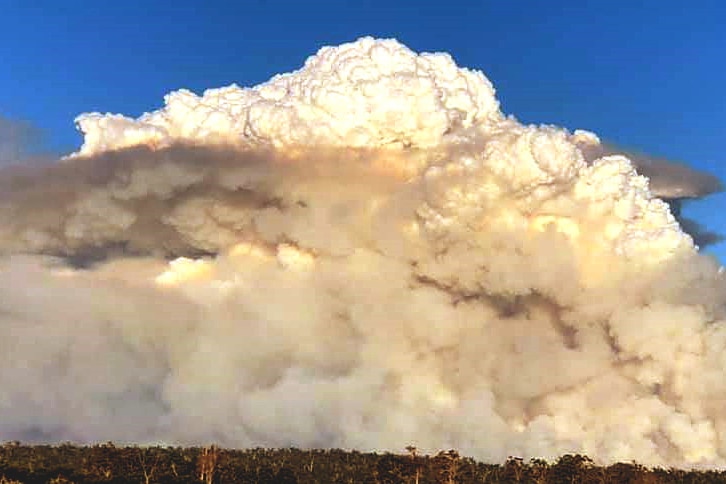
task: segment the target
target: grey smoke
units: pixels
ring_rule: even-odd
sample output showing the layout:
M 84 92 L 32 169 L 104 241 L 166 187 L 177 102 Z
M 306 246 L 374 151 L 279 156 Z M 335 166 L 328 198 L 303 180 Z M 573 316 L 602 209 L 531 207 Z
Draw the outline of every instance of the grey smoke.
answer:
M 278 243 L 290 238 L 282 228 L 271 229 L 270 214 L 277 214 L 279 224 L 292 228 L 298 226 L 301 213 L 312 211 L 302 187 L 315 176 L 310 167 L 325 171 L 333 164 L 338 164 L 336 177 L 346 177 L 357 168 L 349 160 L 366 156 L 366 150 L 343 149 L 319 151 L 316 162 L 305 167 L 280 161 L 280 156 L 269 150 L 243 151 L 233 148 L 177 144 L 161 150 L 140 146 L 44 165 L 23 163 L 0 172 L 0 251 L 7 253 L 33 253 L 67 257 L 79 265 L 117 255 L 150 255 L 168 257 L 214 254 L 241 240 L 258 239 L 266 232 L 274 232 L 267 242 Z M 680 205 L 684 199 L 698 199 L 722 190 L 722 184 L 716 177 L 683 164 L 618 149 L 605 144 L 601 150 L 586 152 L 586 159 L 612 154 L 624 154 L 632 159 L 639 173 L 648 177 L 653 195 L 670 203 L 673 214 L 701 247 L 719 241 L 720 236 L 681 216 Z M 345 170 L 337 162 L 347 160 Z
M 161 150 L 141 146 L 58 162 L 50 166 L 14 167 L 0 172 L 0 250 L 6 253 L 29 253 L 68 257 L 80 263 L 115 255 L 151 255 L 161 257 L 194 256 L 216 253 L 240 241 L 251 240 L 274 244 L 301 237 L 308 229 L 302 221 L 308 216 L 329 218 L 332 225 L 345 213 L 355 209 L 355 185 L 349 183 L 330 206 L 326 206 L 328 197 L 313 204 L 309 198 L 319 181 L 314 180 L 320 170 L 326 174 L 325 183 L 357 176 L 357 182 L 368 190 L 374 185 L 383 190 L 392 183 L 384 178 L 374 180 L 362 162 L 356 164 L 355 158 L 366 159 L 366 150 L 344 149 L 316 151 L 315 160 L 306 160 L 305 164 L 288 162 L 272 151 L 249 151 L 220 147 L 207 147 L 178 144 Z M 326 246 L 334 253 L 339 242 L 328 234 L 325 241 L 311 240 L 311 245 Z
M 601 156 L 616 154 L 623 154 L 631 160 L 640 174 L 649 178 L 651 190 L 654 196 L 665 200 L 682 199 L 692 199 L 701 198 L 724 190 L 723 183 L 719 178 L 711 174 L 697 170 L 686 164 L 670 160 L 666 158 L 650 155 L 634 150 L 621 148 L 609 143 L 604 143 Z
M 20 164 L 35 164 L 46 163 L 52 160 L 53 157 L 44 149 L 45 147 L 41 130 L 29 122 L 7 118 L 0 115 L 0 168 Z

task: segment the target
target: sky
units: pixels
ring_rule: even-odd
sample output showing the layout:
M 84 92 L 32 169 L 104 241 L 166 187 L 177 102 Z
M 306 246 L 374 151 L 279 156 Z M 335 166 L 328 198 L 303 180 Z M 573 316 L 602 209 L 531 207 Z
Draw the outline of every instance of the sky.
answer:
M 324 45 L 335 45 L 365 36 L 394 37 L 417 52 L 445 51 L 451 54 L 459 66 L 482 70 L 495 86 L 504 111 L 527 123 L 545 123 L 593 131 L 604 139 L 626 147 L 683 162 L 726 179 L 723 155 L 726 71 L 722 66 L 726 40 L 722 25 L 726 5 L 716 1 L 673 2 L 589 1 L 419 1 L 399 0 L 278 2 L 269 0 L 228 1 L 214 0 L 95 2 L 77 0 L 32 2 L 0 0 L 0 117 L 33 125 L 37 151 L 74 152 L 82 140 L 72 120 L 83 111 L 117 112 L 133 116 L 162 107 L 164 94 L 183 87 L 197 92 L 234 83 L 247 87 L 301 67 L 305 59 Z M 716 195 L 687 207 L 687 214 L 712 229 L 726 233 L 726 223 L 721 215 L 726 206 L 726 195 Z M 726 243 L 709 248 L 722 260 L 726 260 Z

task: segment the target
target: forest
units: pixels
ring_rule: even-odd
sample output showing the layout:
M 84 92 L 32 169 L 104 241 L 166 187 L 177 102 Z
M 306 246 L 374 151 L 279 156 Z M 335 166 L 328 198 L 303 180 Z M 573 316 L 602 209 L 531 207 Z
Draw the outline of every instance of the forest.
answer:
M 434 456 L 420 455 L 415 447 L 409 446 L 401 454 L 387 453 L 367 453 L 339 450 L 263 449 L 231 450 L 215 447 L 118 447 L 110 443 L 85 447 L 70 445 L 24 445 L 18 442 L 10 442 L 0 446 L 0 484 L 139 483 L 258 483 L 302 484 L 325 483 L 417 484 L 434 483 L 522 483 L 545 484 L 576 483 L 606 484 L 707 483 L 726 482 L 726 471 L 689 471 L 677 469 L 648 468 L 634 463 L 619 463 L 607 466 L 597 466 L 588 457 L 580 455 L 565 455 L 553 462 L 536 459 L 528 461 L 513 456 L 500 464 L 486 464 L 460 455 L 454 450 L 440 452 Z

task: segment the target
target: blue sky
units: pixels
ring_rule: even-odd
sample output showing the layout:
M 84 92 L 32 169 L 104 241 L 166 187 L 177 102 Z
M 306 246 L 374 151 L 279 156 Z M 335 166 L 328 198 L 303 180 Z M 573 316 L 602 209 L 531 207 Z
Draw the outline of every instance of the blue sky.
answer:
M 183 87 L 198 91 L 233 83 L 254 85 L 276 74 L 296 69 L 321 46 L 342 43 L 366 35 L 397 38 L 415 51 L 448 51 L 460 65 L 480 69 L 494 82 L 504 110 L 525 122 L 558 124 L 571 129 L 586 128 L 615 143 L 690 164 L 726 178 L 723 150 L 726 110 L 724 54 L 726 50 L 726 3 L 718 1 L 667 2 L 661 1 L 481 1 L 373 0 L 353 2 L 248 0 L 244 1 L 199 0 L 100 2 L 73 0 L 0 0 L 0 116 L 31 122 L 42 130 L 47 148 L 60 152 L 73 151 L 81 143 L 72 121 L 77 114 L 87 111 L 118 112 L 135 116 L 162 106 L 164 93 Z M 726 208 L 726 195 L 718 195 L 692 205 L 687 212 L 711 228 L 726 232 L 726 222 L 721 214 Z M 711 249 L 726 261 L 726 243 Z

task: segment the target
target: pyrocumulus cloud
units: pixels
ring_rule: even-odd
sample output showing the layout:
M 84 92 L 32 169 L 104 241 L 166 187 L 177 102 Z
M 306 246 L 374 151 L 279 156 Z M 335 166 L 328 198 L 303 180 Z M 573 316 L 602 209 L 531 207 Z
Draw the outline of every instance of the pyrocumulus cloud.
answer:
M 500 111 L 494 88 L 482 73 L 457 67 L 448 54 L 416 54 L 396 41 L 364 38 L 350 44 L 323 48 L 297 71 L 252 88 L 226 87 L 196 95 L 184 89 L 165 96 L 166 107 L 136 119 L 100 113 L 82 114 L 76 121 L 86 139 L 78 152 L 50 166 L 6 171 L 0 179 L 0 438 L 27 441 L 217 443 L 228 446 L 287 446 L 401 450 L 410 443 L 426 451 L 454 448 L 477 458 L 500 461 L 510 455 L 552 458 L 567 452 L 586 453 L 600 462 L 636 460 L 646 464 L 702 466 L 726 465 L 724 278 L 718 263 L 702 255 L 629 158 L 614 153 L 589 132 L 522 124 Z M 683 190 L 707 191 L 695 183 Z

